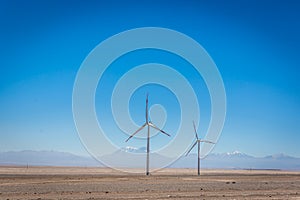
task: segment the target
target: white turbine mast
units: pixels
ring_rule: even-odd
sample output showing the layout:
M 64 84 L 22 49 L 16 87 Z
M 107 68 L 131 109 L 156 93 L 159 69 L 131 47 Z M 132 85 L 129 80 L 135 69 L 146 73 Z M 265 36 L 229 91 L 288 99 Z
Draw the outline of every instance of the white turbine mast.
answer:
M 136 134 L 140 131 L 147 126 L 147 151 L 146 168 L 146 175 L 149 175 L 149 162 L 150 144 L 150 127 L 151 127 L 168 136 L 170 136 L 169 134 L 164 131 L 160 129 L 156 126 L 150 121 L 149 122 L 148 107 L 148 93 L 146 96 L 146 120 L 144 124 L 137 130 L 131 135 L 130 136 L 126 141 L 127 142 L 129 140 Z
M 206 140 L 199 139 L 198 135 L 194 121 L 193 120 L 193 125 L 195 134 L 196 140 L 195 142 L 186 154 L 186 156 L 188 155 L 195 146 L 197 143 L 198 145 L 198 177 L 200 174 L 200 143 L 202 142 L 206 143 L 210 143 L 214 144 L 216 143 Z

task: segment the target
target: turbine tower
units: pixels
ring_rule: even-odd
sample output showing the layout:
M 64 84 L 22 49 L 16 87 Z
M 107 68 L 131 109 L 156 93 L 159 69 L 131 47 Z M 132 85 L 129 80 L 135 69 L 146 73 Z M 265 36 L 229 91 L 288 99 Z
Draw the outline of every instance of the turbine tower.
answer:
M 186 157 L 190 152 L 193 148 L 194 148 L 197 143 L 198 145 L 198 177 L 200 174 L 200 143 L 202 142 L 215 144 L 216 143 L 206 140 L 199 139 L 198 135 L 194 121 L 193 120 L 193 125 L 195 133 L 196 140 L 192 147 L 189 150 L 186 154 Z
M 146 96 L 146 116 L 145 114 L 146 119 L 145 123 L 136 131 L 125 141 L 127 142 L 129 140 L 136 134 L 140 131 L 147 126 L 147 151 L 146 168 L 146 175 L 149 175 L 149 162 L 150 144 L 150 127 L 151 127 L 168 136 L 170 136 L 169 134 L 164 131 L 160 129 L 156 126 L 150 121 L 149 122 L 148 109 L 148 93 Z

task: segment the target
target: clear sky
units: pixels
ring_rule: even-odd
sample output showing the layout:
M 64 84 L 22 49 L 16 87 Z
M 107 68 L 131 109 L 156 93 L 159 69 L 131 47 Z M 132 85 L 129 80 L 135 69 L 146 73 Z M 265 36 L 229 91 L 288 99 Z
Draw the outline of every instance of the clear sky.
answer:
M 51 150 L 64 151 L 83 155 L 87 154 L 76 132 L 72 114 L 72 90 L 77 71 L 85 58 L 100 42 L 115 34 L 129 29 L 141 27 L 164 27 L 181 32 L 191 37 L 203 46 L 216 63 L 224 81 L 227 98 L 227 115 L 224 128 L 214 152 L 227 152 L 237 150 L 251 155 L 260 156 L 279 153 L 300 157 L 300 86 L 299 82 L 300 68 L 300 11 L 300 3 L 296 1 L 273 1 L 269 0 L 259 1 L 224 1 L 120 1 L 46 1 L 12 1 L 0 1 L 0 54 L 1 58 L 0 77 L 0 151 L 23 150 Z M 150 91 L 150 104 L 162 103 L 171 117 L 167 119 L 165 128 L 172 132 L 178 125 L 178 103 L 172 94 L 165 88 L 154 85 L 149 85 L 139 89 L 133 96 L 129 108 L 136 123 L 141 125 L 144 114 L 144 91 Z M 165 52 L 154 51 L 136 53 L 118 61 L 128 64 L 126 70 L 142 62 L 160 62 L 171 65 L 186 64 L 181 60 Z M 106 73 L 101 85 L 109 91 L 122 74 L 119 69 L 112 66 Z M 96 92 L 96 108 L 99 119 L 111 116 L 111 111 L 102 111 L 106 104 L 101 104 L 103 96 Z M 203 114 L 200 129 L 204 129 L 209 120 L 209 102 L 204 101 L 199 105 Z M 194 85 L 202 78 L 188 70 L 181 72 Z M 202 86 L 196 90 L 198 99 L 209 96 Z M 111 119 L 107 119 L 106 130 L 116 130 L 111 126 Z M 125 138 L 124 134 L 119 141 L 117 134 L 110 137 L 120 143 Z M 141 147 L 142 143 L 132 141 L 129 145 Z M 162 95 L 171 101 L 158 99 Z M 205 131 L 200 131 L 202 137 Z

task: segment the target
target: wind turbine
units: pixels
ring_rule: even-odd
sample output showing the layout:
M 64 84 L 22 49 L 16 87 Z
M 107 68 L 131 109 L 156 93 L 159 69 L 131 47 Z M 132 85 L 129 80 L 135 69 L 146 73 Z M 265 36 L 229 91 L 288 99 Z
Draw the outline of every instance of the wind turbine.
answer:
M 216 143 L 206 140 L 199 139 L 198 135 L 194 121 L 193 120 L 193 125 L 195 133 L 196 139 L 195 143 L 193 145 L 186 154 L 186 157 L 190 152 L 193 148 L 194 148 L 197 143 L 198 145 L 198 177 L 200 174 L 200 143 L 202 142 L 215 144 Z
M 154 128 L 155 129 L 168 136 L 170 136 L 169 134 L 164 131 L 160 129 L 156 126 L 150 121 L 149 122 L 148 109 L 148 93 L 146 96 L 146 120 L 144 124 L 136 131 L 126 140 L 126 142 L 131 139 L 131 138 L 145 127 L 147 126 L 147 151 L 146 168 L 146 175 L 149 175 L 149 162 L 150 144 L 150 127 Z

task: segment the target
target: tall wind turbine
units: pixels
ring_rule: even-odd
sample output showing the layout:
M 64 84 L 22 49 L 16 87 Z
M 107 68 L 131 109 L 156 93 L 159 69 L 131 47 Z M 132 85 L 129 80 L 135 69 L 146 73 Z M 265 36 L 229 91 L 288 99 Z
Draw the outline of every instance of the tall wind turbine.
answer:
M 150 127 L 154 128 L 155 129 L 168 136 L 170 136 L 169 134 L 164 131 L 160 129 L 156 126 L 150 121 L 149 122 L 148 109 L 148 95 L 147 93 L 146 100 L 146 120 L 144 124 L 136 131 L 126 140 L 126 142 L 145 127 L 147 126 L 147 151 L 146 168 L 146 175 L 149 175 L 149 161 L 150 145 Z
M 215 144 L 215 143 L 210 141 L 199 139 L 198 135 L 194 121 L 193 120 L 193 125 L 195 133 L 196 139 L 195 143 L 193 145 L 186 154 L 186 157 L 190 152 L 193 148 L 194 148 L 197 143 L 198 145 L 198 177 L 200 174 L 200 143 L 202 142 Z

